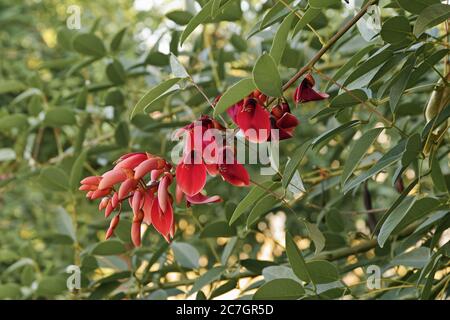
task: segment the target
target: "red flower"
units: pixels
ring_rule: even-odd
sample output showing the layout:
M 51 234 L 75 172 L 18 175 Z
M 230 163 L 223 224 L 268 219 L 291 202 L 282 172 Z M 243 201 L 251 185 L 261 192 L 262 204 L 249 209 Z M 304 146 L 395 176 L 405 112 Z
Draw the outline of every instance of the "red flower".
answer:
M 328 94 L 315 91 L 313 88 L 315 84 L 315 81 L 311 74 L 307 74 L 301 83 L 297 88 L 295 91 L 294 96 L 294 101 L 297 103 L 303 103 L 311 101 L 314 101 L 326 99 L 330 96 Z
M 206 167 L 203 161 L 199 152 L 195 151 L 191 151 L 187 153 L 178 165 L 176 169 L 177 184 L 185 194 L 190 196 L 194 195 L 198 193 L 202 190 L 206 183 Z
M 227 112 L 230 117 L 238 126 L 243 131 L 245 138 L 252 142 L 258 143 L 267 141 L 270 133 L 270 113 L 265 109 L 264 104 L 267 98 L 265 95 L 256 90 L 255 90 L 246 98 L 227 109 Z
M 274 129 L 278 129 L 279 139 L 280 140 L 288 139 L 292 137 L 296 126 L 298 126 L 299 122 L 298 120 L 290 111 L 289 105 L 285 101 L 284 103 L 279 104 L 273 108 L 271 112 L 272 128 Z

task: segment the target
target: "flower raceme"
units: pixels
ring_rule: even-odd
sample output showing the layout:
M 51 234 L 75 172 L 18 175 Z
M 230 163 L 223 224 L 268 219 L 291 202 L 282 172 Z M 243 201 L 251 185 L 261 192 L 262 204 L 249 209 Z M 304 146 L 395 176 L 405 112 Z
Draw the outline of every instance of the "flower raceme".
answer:
M 171 170 L 172 166 L 162 158 L 146 153 L 129 153 L 119 158 L 112 170 L 106 172 L 101 176 L 91 176 L 82 180 L 80 190 L 87 191 L 86 197 L 92 200 L 102 198 L 99 205 L 99 210 L 104 210 L 105 217 L 109 217 L 114 210 L 118 212 L 112 220 L 106 234 L 107 240 L 112 235 L 119 222 L 122 209 L 123 201 L 127 200 L 133 212 L 133 218 L 131 230 L 131 237 L 134 245 L 139 246 L 141 242 L 141 223 L 152 225 L 168 241 L 172 238 L 175 230 L 172 203 L 173 201 L 168 189 L 173 180 Z M 147 184 L 143 178 L 148 175 L 150 180 Z

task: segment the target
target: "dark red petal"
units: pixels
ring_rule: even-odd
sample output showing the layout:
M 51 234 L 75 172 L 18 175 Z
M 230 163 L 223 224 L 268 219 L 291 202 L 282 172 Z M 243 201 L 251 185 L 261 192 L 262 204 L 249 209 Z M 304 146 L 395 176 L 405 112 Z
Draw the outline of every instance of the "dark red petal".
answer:
M 263 142 L 267 140 L 270 133 L 270 113 L 261 105 L 253 101 L 248 101 L 250 102 L 246 102 L 238 113 L 236 117 L 237 123 L 242 130 L 245 136 L 249 141 L 258 143 Z
M 186 196 L 186 199 L 189 203 L 194 204 L 204 204 L 208 203 L 219 202 L 223 200 L 217 195 L 209 197 L 200 193 L 197 194 L 192 196 Z
M 189 153 L 178 165 L 176 169 L 176 175 L 177 183 L 180 187 L 183 192 L 188 195 L 193 195 L 201 191 L 205 185 L 206 181 L 206 168 L 204 164 L 196 161 L 189 161 L 192 163 L 184 163 L 189 159 L 191 159 L 191 153 Z
M 299 119 L 298 121 L 297 117 L 290 113 L 286 113 L 276 122 L 276 126 L 281 129 L 295 128 L 299 123 Z
M 231 164 L 219 164 L 219 171 L 224 180 L 236 186 L 248 186 L 250 182 L 250 178 L 248 172 L 242 164 L 236 162 Z
M 216 164 L 205 164 L 207 171 L 209 175 L 214 176 L 218 174 L 219 172 L 218 165 Z
M 232 106 L 227 109 L 227 113 L 235 124 L 237 124 L 237 120 L 236 117 L 238 113 L 242 107 L 242 105 L 243 101 L 241 101 Z
M 294 95 L 294 101 L 297 103 L 303 103 L 311 101 L 314 101 L 326 99 L 330 96 L 328 94 L 319 92 L 316 92 L 312 87 L 314 84 L 312 77 L 308 78 L 309 77 L 305 77 L 301 83 L 296 89 Z

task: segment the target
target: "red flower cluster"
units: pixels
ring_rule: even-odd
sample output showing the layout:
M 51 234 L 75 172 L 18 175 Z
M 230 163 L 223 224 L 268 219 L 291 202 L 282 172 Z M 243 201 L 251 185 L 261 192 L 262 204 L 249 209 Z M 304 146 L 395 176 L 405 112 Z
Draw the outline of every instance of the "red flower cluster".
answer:
M 224 138 L 213 135 L 205 134 L 208 130 L 215 129 L 223 132 L 224 128 L 219 123 L 208 116 L 202 116 L 199 120 L 181 129 L 178 134 L 184 133 L 187 137 L 183 152 L 183 156 L 176 169 L 177 189 L 177 202 L 185 196 L 188 203 L 202 203 L 219 201 L 218 197 L 207 198 L 201 193 L 206 183 L 207 174 L 214 176 L 218 174 L 226 181 L 236 186 L 245 186 L 249 185 L 249 177 L 248 173 L 242 164 L 238 163 L 231 148 L 223 146 L 223 141 L 216 140 Z
M 183 150 L 183 155 L 174 173 L 171 164 L 161 157 L 142 152 L 125 154 L 117 160 L 114 168 L 100 176 L 91 176 L 82 180 L 80 190 L 87 191 L 87 198 L 92 199 L 102 198 L 98 210 L 104 210 L 106 218 L 114 211 L 118 212 L 111 221 L 106 234 L 107 239 L 111 236 L 119 222 L 123 201 L 127 200 L 133 212 L 133 221 L 131 231 L 132 242 L 138 247 L 141 243 L 141 223 L 152 225 L 168 242 L 174 235 L 175 227 L 173 209 L 173 199 L 168 189 L 176 176 L 176 200 L 179 204 L 185 197 L 187 206 L 222 201 L 218 195 L 209 197 L 202 193 L 208 174 L 212 176 L 219 175 L 226 181 L 235 186 L 249 186 L 250 176 L 243 165 L 237 162 L 234 149 L 225 145 L 226 137 L 223 133 L 225 129 L 216 121 L 208 116 L 202 116 L 200 119 L 179 130 L 178 134 L 186 134 L 187 138 Z M 272 130 L 278 130 L 280 140 L 291 138 L 300 121 L 291 113 L 288 103 L 282 100 L 268 112 L 266 104 L 267 97 L 256 89 L 247 97 L 228 109 L 228 114 L 243 132 L 247 140 L 258 143 L 274 139 Z M 314 80 L 311 75 L 307 75 L 295 92 L 295 103 L 325 99 L 329 95 L 313 90 Z M 213 129 L 220 134 L 207 134 Z
M 313 88 L 315 84 L 315 81 L 311 74 L 307 74 L 301 83 L 296 89 L 294 95 L 294 101 L 297 103 L 305 103 L 310 101 L 314 101 L 326 99 L 330 96 L 328 94 L 315 91 Z
M 234 105 L 227 110 L 227 113 L 243 132 L 246 139 L 252 142 L 259 143 L 271 140 L 271 131 L 277 128 L 280 140 L 291 138 L 295 128 L 299 123 L 298 119 L 291 113 L 288 103 L 284 101 L 274 106 L 269 114 L 264 104 L 268 98 L 256 89 L 247 97 Z
M 105 217 L 109 216 L 113 211 L 117 211 L 117 215 L 112 220 L 106 234 L 107 239 L 112 235 L 119 221 L 122 208 L 122 202 L 127 199 L 133 212 L 133 219 L 131 233 L 131 237 L 135 246 L 140 246 L 141 240 L 141 224 L 145 223 L 153 226 L 168 242 L 173 235 L 175 228 L 172 205 L 173 201 L 168 189 L 173 180 L 171 170 L 172 166 L 162 158 L 146 153 L 129 153 L 119 158 L 114 168 L 100 176 L 91 176 L 82 180 L 80 190 L 87 191 L 87 197 L 92 200 L 103 197 L 99 205 L 99 210 L 105 210 Z M 148 174 L 151 180 L 146 184 L 144 178 Z M 114 187 L 120 183 L 120 188 Z

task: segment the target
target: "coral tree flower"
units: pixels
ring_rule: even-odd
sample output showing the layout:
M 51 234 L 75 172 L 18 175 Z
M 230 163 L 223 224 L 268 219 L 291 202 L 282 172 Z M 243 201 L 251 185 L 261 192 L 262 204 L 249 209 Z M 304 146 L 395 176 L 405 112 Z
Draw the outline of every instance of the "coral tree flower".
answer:
M 146 153 L 129 153 L 119 158 L 112 170 L 106 172 L 101 176 L 90 176 L 81 181 L 80 190 L 87 191 L 87 197 L 92 200 L 103 197 L 99 205 L 99 210 L 104 210 L 105 217 L 110 216 L 114 211 L 118 212 L 113 218 L 106 233 L 106 239 L 111 237 L 119 222 L 123 203 L 127 198 L 133 213 L 131 232 L 132 243 L 136 246 L 141 246 L 141 224 L 153 225 L 156 230 L 168 241 L 173 237 L 175 229 L 172 204 L 173 200 L 168 190 L 173 180 L 171 171 L 172 166 L 162 158 Z M 143 177 L 150 176 L 150 181 L 146 184 Z
M 307 74 L 303 80 L 300 84 L 296 89 L 294 95 L 294 101 L 297 103 L 303 103 L 311 101 L 323 100 L 328 98 L 329 96 L 328 94 L 315 91 L 313 88 L 315 84 L 315 81 L 311 74 Z
M 228 107 L 227 113 L 243 132 L 246 139 L 252 142 L 260 143 L 268 140 L 270 133 L 271 124 L 270 123 L 270 114 L 266 109 L 264 105 L 267 98 L 265 95 L 256 90 L 247 97 L 229 108 Z
M 294 129 L 299 125 L 299 121 L 296 116 L 291 113 L 289 105 L 285 101 L 272 108 L 271 113 L 271 118 L 272 128 L 278 130 L 279 140 L 284 140 L 293 137 Z
M 207 116 L 203 116 L 198 120 L 183 128 L 182 131 L 187 137 L 184 148 L 184 154 L 177 166 L 176 171 L 177 188 L 176 195 L 177 202 L 180 203 L 184 197 L 188 205 L 193 204 L 200 204 L 221 201 L 220 197 L 216 196 L 206 197 L 202 192 L 205 186 L 208 173 L 211 177 L 220 174 L 225 181 L 237 186 L 245 186 L 249 185 L 249 176 L 245 168 L 235 160 L 234 154 L 230 161 L 224 155 L 227 148 L 223 147 L 224 137 L 211 134 L 210 136 L 207 131 L 210 129 L 215 129 L 222 132 L 224 129 L 220 124 Z

